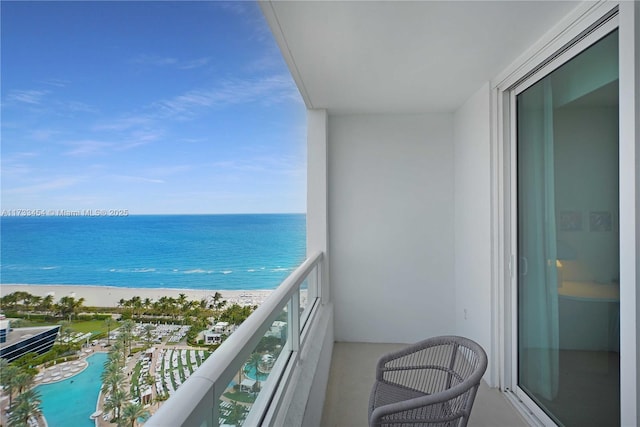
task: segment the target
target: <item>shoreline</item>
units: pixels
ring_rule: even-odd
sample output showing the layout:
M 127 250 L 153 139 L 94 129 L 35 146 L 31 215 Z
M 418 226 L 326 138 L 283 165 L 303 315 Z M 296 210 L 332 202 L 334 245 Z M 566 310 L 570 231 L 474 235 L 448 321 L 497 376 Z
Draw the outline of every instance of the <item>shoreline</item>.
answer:
M 212 297 L 218 291 L 229 304 L 236 303 L 240 305 L 258 305 L 265 301 L 274 290 L 257 289 L 247 290 L 217 290 L 162 288 L 146 288 L 86 285 L 0 284 L 0 297 L 19 291 L 24 291 L 36 296 L 45 297 L 51 293 L 56 304 L 63 296 L 71 296 L 77 299 L 84 298 L 83 305 L 89 307 L 118 307 L 118 303 L 121 299 L 128 300 L 135 296 L 139 296 L 143 300 L 147 298 L 156 302 L 161 297 L 169 297 L 178 298 L 180 294 L 185 294 L 188 300 L 200 300 L 204 298 Z

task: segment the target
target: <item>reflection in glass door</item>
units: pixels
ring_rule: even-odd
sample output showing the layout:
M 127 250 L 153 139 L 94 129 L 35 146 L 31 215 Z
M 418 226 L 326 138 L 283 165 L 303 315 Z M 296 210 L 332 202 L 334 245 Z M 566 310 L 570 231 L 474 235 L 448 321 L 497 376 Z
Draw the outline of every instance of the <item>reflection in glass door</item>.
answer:
M 618 75 L 618 33 L 614 31 L 545 77 L 518 94 L 516 98 L 517 122 L 517 188 L 519 272 L 517 290 L 518 330 L 518 386 L 558 424 L 570 426 L 607 426 L 620 424 L 619 318 Z

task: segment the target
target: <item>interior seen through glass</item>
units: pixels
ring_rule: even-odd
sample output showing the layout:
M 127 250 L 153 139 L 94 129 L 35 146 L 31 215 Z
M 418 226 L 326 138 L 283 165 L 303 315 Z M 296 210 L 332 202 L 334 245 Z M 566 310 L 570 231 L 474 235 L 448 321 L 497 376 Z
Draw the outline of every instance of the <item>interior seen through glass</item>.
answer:
M 588 426 L 620 425 L 619 269 L 618 48 L 618 32 L 614 31 L 517 96 L 518 240 L 519 271 L 518 284 L 518 386 L 529 396 L 559 425 Z

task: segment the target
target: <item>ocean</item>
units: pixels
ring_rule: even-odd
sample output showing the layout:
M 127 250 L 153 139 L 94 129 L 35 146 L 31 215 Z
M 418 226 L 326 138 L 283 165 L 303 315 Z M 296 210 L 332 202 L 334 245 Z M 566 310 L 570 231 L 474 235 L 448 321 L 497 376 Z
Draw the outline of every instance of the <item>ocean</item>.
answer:
M 306 252 L 306 216 L 302 214 L 249 214 L 245 215 L 155 215 L 105 216 L 44 216 L 36 217 L 4 216 L 0 218 L 0 283 L 117 286 L 115 287 L 230 290 L 274 289 L 304 260 Z

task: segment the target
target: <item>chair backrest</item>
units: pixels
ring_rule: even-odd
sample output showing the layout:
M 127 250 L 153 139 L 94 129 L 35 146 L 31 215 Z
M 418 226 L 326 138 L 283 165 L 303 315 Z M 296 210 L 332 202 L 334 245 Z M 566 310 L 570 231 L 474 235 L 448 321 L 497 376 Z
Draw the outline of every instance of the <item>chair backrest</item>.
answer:
M 373 407 L 373 418 L 379 417 L 382 422 L 383 412 L 387 414 L 384 422 L 372 425 L 394 424 L 391 414 L 394 410 L 402 411 L 403 415 L 396 418 L 405 420 L 414 417 L 426 421 L 416 425 L 450 425 L 463 426 L 467 423 L 480 381 L 487 367 L 488 360 L 485 352 L 480 345 L 469 339 L 457 336 L 441 336 L 427 339 L 382 357 L 378 363 L 377 380 L 425 396 L 410 399 L 410 403 L 400 402 L 387 405 L 376 414 Z M 433 423 L 427 422 L 431 418 Z

